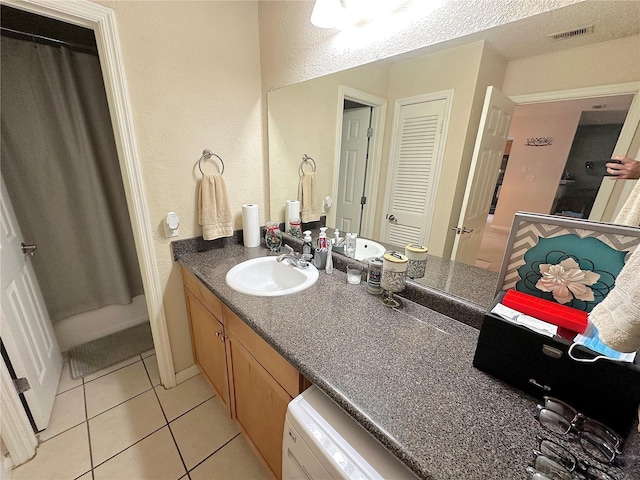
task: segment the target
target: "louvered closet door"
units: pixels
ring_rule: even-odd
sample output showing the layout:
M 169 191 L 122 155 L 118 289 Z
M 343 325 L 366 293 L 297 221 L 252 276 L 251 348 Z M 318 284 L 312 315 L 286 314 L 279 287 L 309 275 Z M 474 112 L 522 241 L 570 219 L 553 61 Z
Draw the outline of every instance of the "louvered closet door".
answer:
M 390 160 L 392 164 L 392 180 L 386 214 L 387 218 L 384 239 L 388 243 L 402 248 L 409 243 L 426 244 L 430 232 L 437 184 L 436 173 L 439 169 L 437 164 L 442 143 L 442 125 L 446 104 L 445 98 L 436 100 L 401 106 L 395 126 L 395 139 Z

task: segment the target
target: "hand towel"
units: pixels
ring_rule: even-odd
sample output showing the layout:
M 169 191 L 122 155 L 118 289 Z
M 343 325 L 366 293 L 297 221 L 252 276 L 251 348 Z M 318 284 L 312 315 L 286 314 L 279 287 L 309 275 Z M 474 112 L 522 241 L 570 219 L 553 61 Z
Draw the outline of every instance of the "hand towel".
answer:
M 620 352 L 630 353 L 640 348 L 640 274 L 640 248 L 636 248 L 616 279 L 615 285 L 604 300 L 597 305 L 589 315 L 589 321 L 598 328 L 600 340 L 611 348 Z
M 222 175 L 218 174 L 211 175 L 204 174 L 200 186 L 198 198 L 198 220 L 203 230 L 203 238 L 206 240 L 213 240 L 222 237 L 227 237 L 232 236 L 233 232 L 231 211 L 226 186 Z
M 311 172 L 303 175 L 300 179 L 298 189 L 298 200 L 300 203 L 300 209 L 301 221 L 304 223 L 320 220 L 320 212 L 318 204 L 315 173 Z

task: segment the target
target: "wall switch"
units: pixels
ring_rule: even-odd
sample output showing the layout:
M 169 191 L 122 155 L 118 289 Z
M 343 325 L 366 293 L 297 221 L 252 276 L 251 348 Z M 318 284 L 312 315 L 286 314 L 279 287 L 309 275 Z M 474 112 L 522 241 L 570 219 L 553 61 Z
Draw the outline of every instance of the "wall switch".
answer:
M 528 175 L 525 180 L 527 181 L 525 182 L 534 182 L 535 180 L 535 175 Z
M 525 173 L 526 173 L 528 168 L 527 166 L 523 166 L 522 168 L 522 172 Z

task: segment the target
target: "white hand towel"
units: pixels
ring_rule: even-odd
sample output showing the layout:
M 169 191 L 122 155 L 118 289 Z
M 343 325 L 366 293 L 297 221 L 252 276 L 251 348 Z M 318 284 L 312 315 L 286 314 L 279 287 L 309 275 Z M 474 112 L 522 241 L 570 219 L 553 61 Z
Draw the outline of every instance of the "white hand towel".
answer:
M 232 236 L 233 232 L 232 219 L 229 201 L 226 186 L 222 175 L 218 174 L 212 175 L 204 174 L 200 186 L 198 198 L 198 220 L 203 230 L 203 238 L 206 240 L 213 240 L 222 237 L 227 237 Z
M 589 321 L 595 325 L 598 330 L 600 340 L 611 348 L 620 352 L 633 352 L 640 348 L 640 248 L 636 248 L 616 279 L 615 286 L 609 293 L 606 298 L 595 307 L 589 315 Z
M 303 175 L 300 179 L 298 189 L 298 200 L 300 203 L 300 210 L 301 220 L 303 223 L 317 221 L 320 219 L 320 211 L 318 205 L 318 198 L 317 194 L 315 173 L 311 172 Z

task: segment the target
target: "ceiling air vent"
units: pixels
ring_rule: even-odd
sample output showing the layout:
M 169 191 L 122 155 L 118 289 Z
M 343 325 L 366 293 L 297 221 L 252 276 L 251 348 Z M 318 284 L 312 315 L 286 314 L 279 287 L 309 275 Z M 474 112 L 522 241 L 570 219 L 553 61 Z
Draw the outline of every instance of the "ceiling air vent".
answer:
M 593 25 L 590 25 L 566 31 L 548 35 L 547 38 L 552 41 L 564 40 L 575 37 L 588 34 L 593 33 Z

